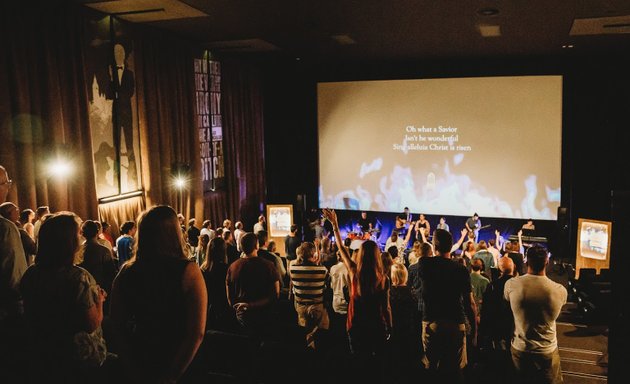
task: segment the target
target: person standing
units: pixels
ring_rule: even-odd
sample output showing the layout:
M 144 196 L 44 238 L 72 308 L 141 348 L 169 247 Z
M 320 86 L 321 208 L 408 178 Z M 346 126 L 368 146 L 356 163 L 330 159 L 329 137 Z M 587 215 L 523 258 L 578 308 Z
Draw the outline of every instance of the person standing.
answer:
M 196 218 L 193 218 L 188 221 L 187 237 L 189 245 L 194 248 L 198 246 L 200 231 L 196 226 Z
M 505 283 L 504 298 L 509 302 L 514 318 L 514 335 L 511 346 L 512 358 L 517 374 L 525 383 L 563 383 L 557 339 L 556 322 L 563 306 L 567 300 L 567 291 L 565 287 L 549 279 L 546 275 L 546 268 L 549 261 L 548 252 L 543 246 L 535 245 L 530 248 L 527 253 L 527 274 L 509 280 Z
M 254 234 L 258 234 L 259 231 L 265 230 L 265 226 L 266 222 L 265 217 L 264 215 L 260 215 L 256 224 L 254 224 L 253 231 Z
M 285 249 L 286 257 L 288 261 L 294 260 L 298 257 L 296 252 L 301 243 L 301 239 L 297 236 L 298 226 L 294 224 L 290 228 L 290 233 L 285 238 Z
M 34 224 L 33 233 L 35 241 L 37 241 L 38 237 L 39 229 L 43 223 L 45 219 L 44 218 L 48 215 L 50 215 L 50 210 L 48 206 L 41 206 L 37 208 L 36 213 L 36 220 Z
M 422 341 L 425 352 L 423 359 L 424 366 L 440 380 L 450 383 L 463 383 L 463 375 L 462 370 L 467 364 L 466 339 L 466 318 L 468 318 L 471 326 L 471 339 L 476 340 L 476 323 L 477 313 L 475 301 L 472 293 L 470 276 L 466 268 L 462 265 L 453 261 L 451 257 L 451 249 L 453 244 L 451 233 L 437 228 L 433 237 L 436 257 L 422 257 L 418 263 L 424 306 L 422 326 Z
M 228 303 L 233 307 L 236 313 L 236 317 L 244 332 L 252 336 L 274 336 L 273 308 L 279 297 L 281 278 L 274 264 L 258 256 L 258 237 L 252 233 L 245 233 L 240 240 L 244 256 L 233 262 L 229 267 L 226 278 L 226 286 Z
M 380 249 L 375 242 L 369 240 L 362 243 L 354 259 L 351 259 L 347 249 L 343 247 L 339 248 L 343 262 L 347 268 L 350 280 L 350 296 L 346 326 L 350 342 L 351 352 L 365 364 L 365 370 L 361 373 L 365 374 L 377 367 L 385 368 L 385 357 L 386 341 L 390 338 L 392 326 L 392 316 L 389 298 L 389 292 L 390 284 L 383 266 Z M 323 214 L 332 224 L 335 237 L 341 238 L 337 216 L 334 210 L 324 209 Z
M 442 229 L 448 231 L 450 231 L 449 225 L 446 222 L 446 221 L 445 217 L 440 217 L 439 223 L 436 227 L 436 229 Z
M 118 267 L 121 268 L 126 262 L 132 258 L 133 254 L 134 236 L 136 232 L 136 224 L 132 221 L 127 221 L 122 225 L 120 229 L 121 235 L 116 241 L 116 250 L 118 257 Z
M 481 227 L 481 221 L 477 213 L 474 213 L 472 217 L 468 219 L 467 220 L 465 224 L 466 228 L 469 232 L 474 234 L 474 242 L 478 244 L 479 232 L 479 231 Z
M 154 206 L 141 214 L 138 222 L 137 244 L 135 256 L 122 267 L 113 284 L 111 299 L 112 340 L 116 342 L 118 355 L 127 376 L 125 382 L 175 383 L 183 376 L 200 346 L 204 336 L 207 311 L 207 293 L 200 267 L 188 259 L 183 237 L 175 211 L 169 206 Z

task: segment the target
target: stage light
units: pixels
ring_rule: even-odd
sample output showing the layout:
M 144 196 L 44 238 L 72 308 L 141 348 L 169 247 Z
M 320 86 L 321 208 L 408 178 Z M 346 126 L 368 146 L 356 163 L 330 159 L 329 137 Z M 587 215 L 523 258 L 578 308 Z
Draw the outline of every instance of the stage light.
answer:
M 185 178 L 181 176 L 177 176 L 174 180 L 174 186 L 179 189 L 183 189 L 186 185 L 186 180 Z
M 73 173 L 74 169 L 73 165 L 66 159 L 61 158 L 57 158 L 51 162 L 48 166 L 48 173 L 52 176 L 59 178 L 65 178 L 69 176 Z

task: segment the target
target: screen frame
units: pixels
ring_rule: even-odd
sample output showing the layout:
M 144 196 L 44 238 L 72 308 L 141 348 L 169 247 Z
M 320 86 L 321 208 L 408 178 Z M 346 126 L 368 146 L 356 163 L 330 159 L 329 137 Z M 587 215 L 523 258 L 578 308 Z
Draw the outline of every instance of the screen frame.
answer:
M 394 81 L 405 81 L 451 79 L 522 77 L 532 77 L 555 76 L 560 77 L 561 84 L 560 125 L 559 172 L 560 197 L 559 206 L 568 206 L 567 200 L 570 198 L 567 189 L 566 161 L 565 155 L 567 151 L 565 147 L 567 141 L 565 139 L 566 131 L 565 127 L 567 110 L 566 106 L 570 95 L 567 91 L 567 73 L 550 67 L 545 69 L 537 70 L 519 69 L 504 71 L 498 67 L 485 70 L 481 69 L 470 69 L 450 68 L 448 66 L 428 71 L 428 75 L 422 76 L 415 70 L 401 72 L 396 70 L 386 69 L 385 75 L 379 72 L 375 73 L 370 69 L 360 70 L 358 75 L 330 75 L 320 76 L 312 82 L 312 92 L 314 96 L 314 111 L 315 137 L 316 141 L 315 152 L 317 174 L 316 175 L 316 184 L 314 190 L 317 202 L 315 206 L 320 209 L 333 207 L 324 207 L 320 205 L 321 198 L 320 194 L 321 180 L 321 154 L 319 110 L 319 84 L 336 83 Z M 527 217 L 502 217 L 487 215 L 486 217 L 499 219 L 522 220 Z M 540 221 L 554 221 L 558 218 L 556 213 L 556 218 L 548 219 L 536 219 Z M 444 215 L 440 212 L 424 212 L 433 215 Z M 382 212 L 397 213 L 393 211 L 378 211 Z
M 283 238 L 289 235 L 290 231 L 284 231 L 273 227 L 272 225 L 271 218 L 274 213 L 288 210 L 291 219 L 290 226 L 294 224 L 293 215 L 293 205 L 289 204 L 279 204 L 277 205 L 267 205 L 267 217 L 269 233 L 269 237 L 276 238 Z

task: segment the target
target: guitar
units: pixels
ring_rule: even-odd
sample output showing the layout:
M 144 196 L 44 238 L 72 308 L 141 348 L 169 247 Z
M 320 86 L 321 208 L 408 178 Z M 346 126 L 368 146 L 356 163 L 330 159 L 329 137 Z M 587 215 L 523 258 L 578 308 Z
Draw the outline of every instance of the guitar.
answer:
M 398 216 L 397 215 L 395 225 L 396 229 L 401 229 L 405 227 L 406 227 L 408 222 L 410 223 L 410 226 L 414 224 L 415 222 L 407 220 L 408 219 L 402 219 Z
M 473 229 L 472 228 L 472 232 L 477 231 L 479 231 L 490 227 L 492 226 L 488 224 L 488 225 L 481 226 L 480 228 L 476 229 L 477 228 Z M 469 232 L 471 232 L 471 231 L 470 229 Z

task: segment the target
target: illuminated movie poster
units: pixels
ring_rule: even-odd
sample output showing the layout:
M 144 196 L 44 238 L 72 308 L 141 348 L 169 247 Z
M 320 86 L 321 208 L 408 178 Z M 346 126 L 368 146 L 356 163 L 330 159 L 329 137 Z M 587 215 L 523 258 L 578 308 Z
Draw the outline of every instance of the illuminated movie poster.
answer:
M 582 257 L 599 260 L 606 260 L 608 255 L 608 251 L 610 243 L 610 239 L 611 223 L 592 220 L 579 219 L 579 231 L 578 235 L 579 241 L 579 253 Z
M 133 44 L 131 39 L 125 34 L 123 25 L 116 21 L 111 29 L 109 15 L 105 17 L 88 21 L 87 34 L 87 47 L 85 61 L 85 72 L 89 87 L 88 91 L 89 103 L 89 118 L 91 130 L 96 189 L 97 198 L 114 196 L 124 193 L 141 190 L 140 153 Z
M 290 232 L 290 228 L 293 223 L 292 220 L 292 205 L 269 205 L 267 208 L 267 212 L 269 227 L 269 231 L 270 237 L 283 237 L 287 236 Z

